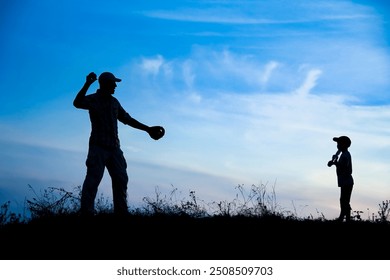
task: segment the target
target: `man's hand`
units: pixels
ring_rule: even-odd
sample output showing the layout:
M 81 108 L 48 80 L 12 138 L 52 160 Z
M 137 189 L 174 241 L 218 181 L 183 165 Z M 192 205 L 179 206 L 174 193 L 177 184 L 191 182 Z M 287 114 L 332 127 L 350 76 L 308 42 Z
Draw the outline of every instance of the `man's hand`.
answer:
M 161 138 L 165 135 L 165 129 L 161 126 L 153 126 L 149 128 L 148 131 L 147 131 L 150 137 L 155 140 L 159 140 Z
M 97 80 L 97 75 L 93 72 L 92 72 L 88 74 L 86 78 L 86 83 L 90 85 Z
M 86 76 L 86 81 L 83 86 L 78 93 L 75 98 L 73 102 L 73 104 L 76 108 L 85 109 L 86 109 L 83 100 L 87 92 L 87 91 L 92 83 L 97 80 L 97 77 L 95 73 L 93 71 Z

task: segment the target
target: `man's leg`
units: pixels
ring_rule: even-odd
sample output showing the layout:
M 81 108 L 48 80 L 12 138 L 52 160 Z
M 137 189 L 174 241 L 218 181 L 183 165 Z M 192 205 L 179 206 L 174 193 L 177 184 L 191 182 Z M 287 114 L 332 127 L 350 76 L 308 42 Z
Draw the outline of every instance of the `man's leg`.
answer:
M 117 214 L 124 214 L 128 213 L 127 196 L 127 191 L 128 177 L 126 169 L 127 169 L 127 164 L 123 154 L 122 150 L 118 148 L 114 151 L 112 153 L 107 163 L 107 168 L 112 180 L 113 201 L 114 207 L 114 212 Z
M 81 200 L 81 213 L 87 215 L 93 215 L 94 211 L 94 204 L 98 189 L 98 187 L 102 179 L 104 173 L 105 163 L 105 151 L 99 147 L 94 145 L 90 145 L 86 162 L 87 169 L 87 173 L 82 187 Z

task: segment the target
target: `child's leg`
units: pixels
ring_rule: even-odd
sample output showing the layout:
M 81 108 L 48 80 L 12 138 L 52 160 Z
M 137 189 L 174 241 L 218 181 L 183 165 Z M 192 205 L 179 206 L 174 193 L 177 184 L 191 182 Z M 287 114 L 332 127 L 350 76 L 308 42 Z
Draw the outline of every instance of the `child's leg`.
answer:
M 348 222 L 349 221 L 351 216 L 351 211 L 350 200 L 353 186 L 341 186 L 340 201 L 340 206 L 341 210 L 339 219 L 342 220 L 344 219 L 344 216 Z

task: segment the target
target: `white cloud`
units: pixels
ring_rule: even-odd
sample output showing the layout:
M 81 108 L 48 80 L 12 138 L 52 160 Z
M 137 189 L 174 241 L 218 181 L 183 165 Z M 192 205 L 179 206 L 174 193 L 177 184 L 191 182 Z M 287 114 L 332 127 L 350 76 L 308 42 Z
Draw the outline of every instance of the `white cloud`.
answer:
M 264 85 L 267 84 L 267 83 L 271 76 L 273 71 L 279 66 L 279 63 L 275 61 L 271 61 L 265 65 L 265 70 L 262 74 L 260 79 L 262 84 Z
M 191 89 L 193 88 L 194 80 L 195 80 L 195 76 L 192 69 L 192 64 L 191 60 L 185 60 L 182 66 L 183 70 L 183 75 L 184 81 L 187 87 Z
M 309 71 L 306 78 L 304 82 L 296 91 L 297 94 L 300 95 L 306 95 L 310 93 L 310 90 L 314 88 L 318 79 L 322 73 L 322 71 L 318 69 L 313 69 Z
M 345 21 L 364 20 L 372 16 L 371 11 L 365 7 L 346 2 L 334 1 L 315 1 L 317 2 L 298 1 L 284 2 L 282 6 L 279 2 L 271 2 L 250 2 L 250 4 L 240 2 L 240 4 L 229 2 L 225 2 L 217 7 L 205 4 L 200 8 L 193 8 L 179 7 L 175 9 L 165 10 L 153 10 L 138 12 L 145 16 L 155 18 L 174 21 L 183 21 L 192 22 L 213 23 L 235 25 L 285 24 L 306 23 L 322 21 Z
M 143 58 L 141 62 L 141 67 L 145 73 L 149 73 L 155 76 L 155 75 L 159 74 L 159 72 L 161 68 L 164 63 L 164 60 L 162 56 L 161 55 L 157 55 L 155 58 Z

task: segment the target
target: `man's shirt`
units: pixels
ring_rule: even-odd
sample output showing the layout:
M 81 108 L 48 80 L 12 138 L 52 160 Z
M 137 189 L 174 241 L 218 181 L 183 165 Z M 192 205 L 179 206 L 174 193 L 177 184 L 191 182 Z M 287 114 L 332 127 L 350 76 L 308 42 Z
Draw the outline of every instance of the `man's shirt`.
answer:
M 96 93 L 85 96 L 77 101 L 75 105 L 77 108 L 89 110 L 89 114 L 91 123 L 91 132 L 89 140 L 89 143 L 101 146 L 107 148 L 111 148 L 120 147 L 120 143 L 118 135 L 118 129 L 117 120 L 125 124 L 129 124 L 132 118 L 122 107 L 117 99 L 111 95 L 102 94 L 98 88 Z

